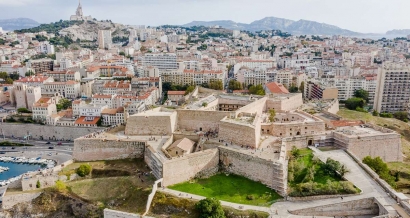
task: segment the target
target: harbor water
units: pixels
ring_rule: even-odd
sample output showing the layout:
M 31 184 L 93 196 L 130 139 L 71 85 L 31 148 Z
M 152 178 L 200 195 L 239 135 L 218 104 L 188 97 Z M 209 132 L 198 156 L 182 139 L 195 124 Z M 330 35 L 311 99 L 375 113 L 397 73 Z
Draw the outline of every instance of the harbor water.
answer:
M 46 165 L 36 164 L 26 164 L 22 163 L 6 162 L 0 162 L 0 166 L 3 167 L 7 167 L 10 169 L 7 171 L 3 171 L 5 172 L 0 173 L 0 181 L 3 181 L 11 179 L 11 178 L 19 176 L 30 171 L 36 171 L 40 169 L 42 169 L 46 167 Z

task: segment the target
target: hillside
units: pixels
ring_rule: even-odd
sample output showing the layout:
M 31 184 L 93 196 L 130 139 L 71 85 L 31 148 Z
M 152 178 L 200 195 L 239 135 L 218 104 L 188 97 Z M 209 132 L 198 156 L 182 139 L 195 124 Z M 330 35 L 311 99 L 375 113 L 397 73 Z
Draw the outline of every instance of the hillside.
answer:
M 38 22 L 28 18 L 17 18 L 13 19 L 0 19 L 0 28 L 1 26 L 3 30 L 10 31 L 19 29 L 30 28 L 35 27 L 41 25 Z
M 195 21 L 182 26 L 188 27 L 195 26 L 213 26 L 217 25 L 227 29 L 238 30 L 256 31 L 265 30 L 279 30 L 290 33 L 296 35 L 303 35 L 307 34 L 309 35 L 313 34 L 318 35 L 345 35 L 354 36 L 361 35 L 361 33 L 356 32 L 340 28 L 336 26 L 318 22 L 305 20 L 294 21 L 292 20 L 274 17 L 267 17 L 260 20 L 257 20 L 249 24 L 242 23 L 238 23 L 230 20 L 208 21 Z

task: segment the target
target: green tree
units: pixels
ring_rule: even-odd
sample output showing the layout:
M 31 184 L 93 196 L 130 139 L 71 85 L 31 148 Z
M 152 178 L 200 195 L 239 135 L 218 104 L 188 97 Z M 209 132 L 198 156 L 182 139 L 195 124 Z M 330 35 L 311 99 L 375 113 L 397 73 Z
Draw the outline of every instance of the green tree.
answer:
M 27 77 L 35 75 L 33 71 L 30 70 L 26 72 L 25 75 Z
M 84 177 L 90 174 L 92 169 L 90 165 L 88 164 L 83 164 L 78 168 L 77 168 L 76 172 L 80 177 Z
M 202 218 L 225 218 L 225 215 L 222 207 L 219 201 L 215 199 L 209 198 L 205 198 L 207 199 L 200 200 L 195 206 L 199 213 L 199 217 Z
M 5 80 L 5 79 L 9 78 L 9 76 L 7 72 L 0 72 L 0 78 Z
M 301 93 L 305 93 L 304 92 L 305 83 L 303 82 L 301 82 L 301 85 L 299 86 L 299 90 Z
M 298 92 L 299 88 L 296 86 L 292 86 L 294 85 L 290 86 L 289 91 L 290 93 L 294 93 Z
M 360 90 L 356 90 L 354 93 L 354 97 L 358 98 L 362 98 L 363 99 L 367 102 L 369 101 L 369 92 L 363 89 L 358 89 Z
M 210 89 L 219 90 L 223 90 L 223 85 L 221 80 L 214 80 L 210 81 L 208 85 Z
M 72 105 L 72 101 L 71 101 L 68 99 L 63 98 L 63 99 L 60 100 L 56 106 L 58 111 L 65 110 L 71 107 Z
M 37 180 L 36 184 L 36 188 L 41 188 L 41 184 L 39 180 Z
M 119 55 L 124 56 L 125 56 L 125 52 L 121 52 L 123 51 L 119 52 Z
M 249 88 L 249 92 L 250 94 L 261 95 L 265 95 L 265 92 L 262 86 L 263 85 L 259 85 L 255 86 L 251 85 Z
M 356 98 L 349 98 L 346 102 L 345 104 L 346 108 L 350 109 L 351 110 L 356 110 L 357 107 L 362 108 L 364 107 L 366 103 L 364 99 L 355 97 Z
M 379 114 L 377 110 L 373 110 L 372 115 L 375 116 L 379 116 Z
M 228 85 L 228 89 L 231 90 L 241 90 L 243 89 L 242 84 L 238 81 L 234 80 L 230 80 Z
M 188 94 L 193 92 L 195 90 L 195 86 L 188 86 L 185 92 L 185 95 L 189 95 Z
M 276 115 L 275 109 L 269 109 L 269 121 L 272 122 L 273 122 Z

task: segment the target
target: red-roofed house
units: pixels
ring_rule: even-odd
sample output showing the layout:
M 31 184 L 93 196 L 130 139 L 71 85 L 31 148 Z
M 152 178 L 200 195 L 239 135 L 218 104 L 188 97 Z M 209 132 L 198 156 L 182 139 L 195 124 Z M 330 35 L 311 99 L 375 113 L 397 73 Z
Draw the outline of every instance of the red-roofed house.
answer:
M 267 94 L 271 93 L 276 94 L 288 94 L 289 92 L 282 84 L 275 82 L 272 82 L 265 84 L 265 93 Z

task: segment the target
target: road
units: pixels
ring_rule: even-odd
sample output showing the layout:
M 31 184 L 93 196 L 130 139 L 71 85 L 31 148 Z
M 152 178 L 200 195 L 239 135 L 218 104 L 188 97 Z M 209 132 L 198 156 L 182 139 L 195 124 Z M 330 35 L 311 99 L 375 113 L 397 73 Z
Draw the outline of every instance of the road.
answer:
M 0 138 L 0 142 L 4 141 L 15 142 L 17 143 L 33 145 L 34 146 L 20 147 L 13 147 L 16 149 L 12 149 L 12 147 L 2 147 L 0 148 L 0 152 L 10 153 L 13 152 L 20 152 L 18 153 L 25 152 L 54 152 L 61 153 L 69 155 L 72 155 L 73 151 L 74 143 L 72 142 L 62 142 L 61 146 L 56 144 L 59 142 L 50 142 L 50 144 L 47 144 L 48 141 L 32 140 L 21 140 L 9 138 Z M 49 147 L 54 147 L 54 149 L 49 149 Z

